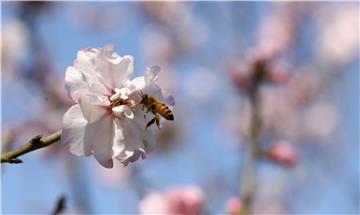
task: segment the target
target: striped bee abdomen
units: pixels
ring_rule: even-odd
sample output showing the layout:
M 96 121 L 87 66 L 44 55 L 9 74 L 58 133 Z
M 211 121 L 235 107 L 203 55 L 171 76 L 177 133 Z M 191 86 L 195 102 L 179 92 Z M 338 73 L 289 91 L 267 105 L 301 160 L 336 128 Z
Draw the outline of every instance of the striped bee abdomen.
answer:
M 169 107 L 162 103 L 158 103 L 155 108 L 156 108 L 156 111 L 163 117 L 168 120 L 174 120 L 174 117 L 172 112 L 169 108 Z

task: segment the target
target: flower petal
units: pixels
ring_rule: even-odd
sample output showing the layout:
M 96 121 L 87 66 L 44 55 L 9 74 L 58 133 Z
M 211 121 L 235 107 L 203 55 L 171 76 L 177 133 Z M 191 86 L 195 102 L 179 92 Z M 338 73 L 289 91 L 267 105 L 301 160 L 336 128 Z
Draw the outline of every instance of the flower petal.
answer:
M 107 106 L 111 105 L 106 96 L 101 96 L 94 94 L 87 94 L 85 95 L 81 95 L 81 97 L 79 100 L 79 102 L 83 115 L 88 122 L 91 123 L 96 122 L 94 121 L 98 120 L 104 116 L 107 112 L 106 106 Z
M 147 67 L 145 71 L 145 82 L 147 85 L 150 84 L 158 79 L 158 75 L 157 75 L 160 71 L 161 70 L 159 66 L 154 66 L 150 67 Z
M 122 118 L 120 127 L 122 128 L 124 137 L 124 143 L 125 147 L 122 152 L 117 155 L 116 159 L 123 163 L 125 165 L 136 160 L 141 157 L 143 160 L 145 157 L 145 153 L 152 151 L 155 144 L 155 139 L 153 134 L 149 128 L 146 132 L 144 127 L 145 121 L 143 117 L 139 115 L 134 116 L 139 119 L 131 120 L 126 118 Z M 136 122 L 141 121 L 141 124 Z
M 133 57 L 128 55 L 122 57 L 115 53 L 114 52 L 114 46 L 110 44 L 111 45 L 107 45 L 100 50 L 99 54 L 95 60 L 95 65 L 96 69 L 95 70 L 98 74 L 99 78 L 107 87 L 111 89 L 118 88 L 122 88 L 126 83 L 129 79 L 133 72 L 134 67 L 133 62 Z
M 125 55 L 124 57 L 123 55 L 122 61 L 117 64 L 114 64 L 112 68 L 112 78 L 114 81 L 114 89 L 115 87 L 119 88 L 123 87 L 129 80 L 134 71 L 134 68 L 133 57 L 129 55 Z
M 120 106 L 113 107 L 112 110 L 115 116 L 120 117 L 122 117 L 124 114 L 127 118 L 132 119 L 134 118 L 134 115 L 132 111 L 128 106 L 124 105 L 120 105 Z
M 113 164 L 112 158 L 113 154 L 113 148 L 112 150 L 113 144 L 114 133 L 113 122 L 113 116 L 108 116 L 104 118 L 99 120 L 98 120 L 93 123 L 89 123 L 85 128 L 84 143 L 92 146 L 94 156 L 99 163 L 103 166 L 107 168 L 112 168 Z
M 89 91 L 88 86 L 88 84 L 86 83 L 84 75 L 78 70 L 75 68 L 71 66 L 69 67 L 68 67 L 65 74 L 65 78 L 66 88 L 68 89 L 69 95 L 73 101 L 78 102 L 78 100 L 83 92 L 84 93 L 85 93 Z
M 78 156 L 86 156 L 91 155 L 91 148 L 87 145 L 84 144 L 84 135 L 85 127 L 87 124 L 87 122 L 83 116 L 79 105 L 75 105 L 71 107 L 70 107 L 64 115 L 63 118 L 63 126 L 61 138 L 62 143 L 66 144 L 69 148 L 69 151 L 74 154 Z
M 135 78 L 129 82 L 128 87 L 131 91 L 131 92 L 138 91 L 139 91 L 145 88 L 146 85 L 145 78 L 142 76 Z
M 97 69 L 96 65 L 94 64 L 97 62 L 97 58 L 99 51 L 98 49 L 83 49 L 78 52 L 77 58 L 74 63 L 74 67 L 84 75 L 86 83 L 91 91 L 96 93 L 105 95 L 110 93 L 111 89 L 111 88 L 105 86 L 105 84 L 102 79 L 102 75 L 101 70 Z
M 132 155 L 128 157 L 128 158 L 123 161 L 120 162 L 125 166 L 126 166 L 130 163 L 132 163 L 136 161 L 141 157 L 143 159 L 145 159 L 146 158 L 145 153 L 144 151 L 136 150 L 132 153 Z
M 121 124 L 122 123 L 120 119 L 116 118 L 115 118 L 113 122 L 114 124 L 114 133 L 113 150 L 113 158 L 117 156 L 124 150 L 125 146 L 124 141 L 124 137 L 122 129 Z

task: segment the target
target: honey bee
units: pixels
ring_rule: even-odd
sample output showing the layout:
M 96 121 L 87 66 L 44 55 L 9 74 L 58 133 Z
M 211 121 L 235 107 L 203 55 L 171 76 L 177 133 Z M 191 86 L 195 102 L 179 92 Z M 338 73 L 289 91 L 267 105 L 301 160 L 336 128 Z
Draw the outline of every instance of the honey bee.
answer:
M 143 111 L 146 106 L 147 110 L 144 113 L 144 118 L 146 119 L 147 114 L 151 111 L 155 116 L 153 119 L 148 122 L 145 129 L 146 129 L 154 123 L 156 122 L 157 127 L 160 128 L 160 115 L 166 119 L 169 120 L 174 120 L 174 116 L 172 112 L 167 105 L 157 100 L 155 97 L 145 94 L 144 95 L 142 91 L 140 91 L 141 101 L 139 103 L 143 105 L 142 108 Z

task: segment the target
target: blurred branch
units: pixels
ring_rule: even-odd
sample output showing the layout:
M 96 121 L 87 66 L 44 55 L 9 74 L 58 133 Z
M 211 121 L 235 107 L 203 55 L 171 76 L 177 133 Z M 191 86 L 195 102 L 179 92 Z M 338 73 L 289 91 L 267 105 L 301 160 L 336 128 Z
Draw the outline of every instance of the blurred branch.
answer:
M 57 201 L 56 205 L 52 213 L 50 214 L 54 215 L 57 215 L 61 213 L 61 212 L 65 210 L 65 206 L 66 202 L 65 196 L 61 196 Z
M 59 131 L 45 137 L 41 136 L 43 135 L 38 135 L 32 138 L 29 142 L 24 145 L 23 145 L 18 148 L 11 151 L 2 153 L 1 156 L 1 163 L 7 162 L 10 163 L 22 163 L 21 159 L 16 158 L 22 155 L 41 148 L 46 147 L 60 140 L 61 135 L 61 131 Z
M 244 208 L 241 214 L 251 214 L 251 209 L 253 202 L 253 197 L 255 190 L 255 183 L 256 165 L 257 161 L 260 157 L 261 149 L 259 145 L 259 140 L 261 132 L 262 122 L 260 114 L 260 86 L 265 77 L 266 72 L 267 68 L 266 61 L 260 60 L 255 62 L 253 70 L 254 74 L 250 89 L 248 93 L 249 98 L 252 112 L 250 126 L 250 137 L 249 150 L 246 159 L 244 163 L 243 176 L 241 187 L 244 203 Z

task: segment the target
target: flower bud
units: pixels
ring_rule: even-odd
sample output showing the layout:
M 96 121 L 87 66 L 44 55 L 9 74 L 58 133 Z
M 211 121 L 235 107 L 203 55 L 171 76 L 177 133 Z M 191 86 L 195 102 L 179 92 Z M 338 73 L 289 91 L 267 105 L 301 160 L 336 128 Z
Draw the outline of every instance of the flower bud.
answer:
M 244 203 L 242 199 L 239 197 L 235 196 L 231 198 L 230 198 L 227 203 L 226 208 L 227 213 L 231 215 L 235 215 L 240 214 L 244 207 Z
M 298 154 L 296 150 L 292 145 L 285 141 L 279 141 L 265 151 L 265 156 L 270 160 L 276 163 L 290 167 L 293 167 L 298 161 Z

